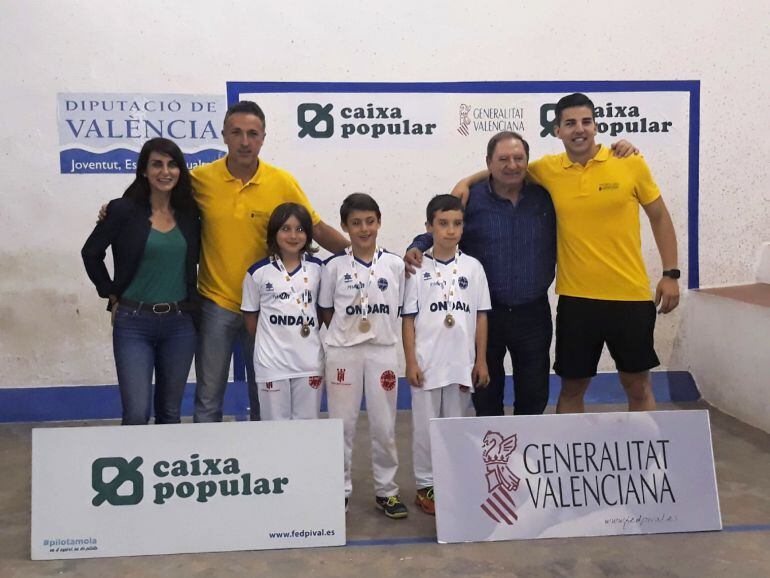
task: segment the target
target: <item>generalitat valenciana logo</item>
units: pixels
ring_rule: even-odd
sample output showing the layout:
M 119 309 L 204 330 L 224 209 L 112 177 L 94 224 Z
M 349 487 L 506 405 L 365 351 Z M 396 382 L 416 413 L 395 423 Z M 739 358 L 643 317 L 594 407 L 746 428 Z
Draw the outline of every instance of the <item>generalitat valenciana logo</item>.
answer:
M 499 432 L 488 431 L 484 437 L 482 445 L 482 457 L 485 465 L 488 497 L 480 506 L 481 510 L 495 522 L 513 525 L 518 518 L 515 511 L 516 505 L 511 494 L 518 489 L 520 478 L 509 469 L 508 462 L 510 457 L 517 446 L 517 435 L 515 434 L 505 437 Z

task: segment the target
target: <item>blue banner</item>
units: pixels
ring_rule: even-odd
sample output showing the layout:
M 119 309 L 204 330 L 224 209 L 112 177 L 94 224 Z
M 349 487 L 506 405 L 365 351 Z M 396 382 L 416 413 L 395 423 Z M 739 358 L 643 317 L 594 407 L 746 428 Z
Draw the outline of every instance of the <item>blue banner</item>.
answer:
M 139 152 L 127 149 L 117 149 L 101 153 L 92 152 L 75 148 L 60 151 L 60 170 L 63 174 L 126 173 L 131 174 L 135 172 Z M 224 151 L 215 149 L 208 149 L 192 153 L 185 153 L 185 158 L 189 169 L 211 162 L 225 155 Z

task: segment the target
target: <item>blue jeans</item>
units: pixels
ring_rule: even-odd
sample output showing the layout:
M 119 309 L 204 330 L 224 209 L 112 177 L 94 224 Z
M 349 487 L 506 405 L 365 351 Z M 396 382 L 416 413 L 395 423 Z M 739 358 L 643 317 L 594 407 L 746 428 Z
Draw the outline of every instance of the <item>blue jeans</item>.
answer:
M 492 310 L 488 311 L 488 341 L 486 358 L 491 381 L 486 388 L 476 390 L 472 395 L 477 416 L 496 416 L 504 414 L 503 398 L 505 381 L 504 360 L 507 349 L 511 356 L 514 391 L 514 415 L 533 415 L 542 414 L 547 406 L 549 397 L 550 347 L 553 329 L 550 306 L 546 295 L 532 302 L 508 307 L 494 304 Z
M 190 313 L 172 312 L 163 315 L 139 311 L 124 305 L 118 305 L 113 328 L 113 348 L 123 409 L 123 425 L 143 425 L 149 422 L 154 397 L 155 423 L 180 423 L 180 408 L 196 345 L 196 334 Z M 153 396 L 153 370 L 155 374 L 155 391 Z
M 201 299 L 200 323 L 196 359 L 196 375 L 197 379 L 194 422 L 222 422 L 224 396 L 229 374 L 233 345 L 236 338 L 240 341 L 246 368 L 250 406 L 250 420 L 255 421 L 260 420 L 258 394 L 253 365 L 254 338 L 249 335 L 245 327 L 242 315 L 228 310 L 207 299 Z

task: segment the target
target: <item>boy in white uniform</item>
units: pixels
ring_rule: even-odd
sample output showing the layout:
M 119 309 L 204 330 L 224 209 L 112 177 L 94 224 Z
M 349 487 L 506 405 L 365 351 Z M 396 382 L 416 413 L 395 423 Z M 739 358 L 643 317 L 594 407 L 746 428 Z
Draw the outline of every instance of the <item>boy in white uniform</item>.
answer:
M 464 210 L 460 199 L 451 195 L 438 195 L 428 203 L 426 228 L 433 236 L 433 254 L 427 254 L 422 268 L 406 280 L 403 311 L 403 340 L 406 362 L 406 377 L 412 386 L 413 460 L 417 491 L 415 502 L 424 513 L 435 515 L 432 468 L 430 450 L 429 423 L 431 418 L 465 416 L 473 386 L 484 387 L 490 382 L 486 361 L 487 329 L 486 311 L 492 309 L 486 276 L 480 261 L 459 251 L 458 244 L 462 235 Z
M 316 305 L 320 285 L 322 262 L 312 256 L 312 222 L 308 211 L 300 204 L 286 203 L 277 207 L 271 215 L 267 229 L 267 243 L 271 256 L 252 265 L 244 277 L 243 288 L 242 309 L 247 330 L 255 336 L 254 365 L 262 420 L 314 419 L 319 417 L 323 367 L 323 356 Z
M 374 199 L 364 193 L 353 193 L 345 199 L 340 210 L 342 229 L 349 234 L 352 247 L 327 260 L 323 269 L 319 305 L 322 309 L 323 322 L 329 327 L 326 337 L 326 376 L 329 417 L 343 419 L 346 508 L 352 492 L 351 466 L 354 437 L 364 391 L 371 434 L 373 479 L 377 506 L 390 518 L 405 518 L 408 514 L 406 506 L 400 501 L 395 477 L 398 466 L 395 438 L 395 428 L 398 367 L 396 349 L 399 313 L 403 298 L 404 263 L 400 258 L 378 247 L 376 241 L 381 222 L 381 211 Z

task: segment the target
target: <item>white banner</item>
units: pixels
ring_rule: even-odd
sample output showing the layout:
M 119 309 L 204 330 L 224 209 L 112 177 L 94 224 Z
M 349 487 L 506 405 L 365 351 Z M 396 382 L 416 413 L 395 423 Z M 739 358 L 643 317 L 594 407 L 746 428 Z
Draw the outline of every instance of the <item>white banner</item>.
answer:
M 293 92 L 259 93 L 243 92 L 238 99 L 256 101 L 266 112 L 271 144 L 290 146 L 293 153 L 299 147 L 313 151 L 343 149 L 379 149 L 385 151 L 394 149 L 439 148 L 443 157 L 449 147 L 464 155 L 475 145 L 482 154 L 489 139 L 499 131 L 517 131 L 533 146 L 532 160 L 546 153 L 564 152 L 562 144 L 553 134 L 555 104 L 562 95 L 547 93 L 387 93 L 333 93 Z M 646 149 L 660 146 L 677 148 L 683 154 L 686 166 L 689 123 L 689 94 L 685 92 L 603 92 L 589 95 L 594 101 L 599 142 L 610 142 L 625 138 Z
M 342 423 L 338 420 L 299 420 L 276 422 L 236 422 L 201 424 L 33 429 L 32 456 L 32 559 L 56 559 L 344 545 L 345 541 Z
M 443 543 L 537 538 L 721 530 L 721 522 L 707 410 L 681 411 L 440 419 L 431 420 L 430 431 L 436 494 L 436 517 L 438 541 Z
M 230 98 L 255 101 L 265 110 L 267 139 L 260 155 L 267 161 L 289 170 L 298 180 L 326 221 L 336 223 L 339 204 L 349 192 L 362 191 L 370 194 L 379 202 L 383 216 L 382 245 L 399 254 L 415 236 L 424 230 L 425 206 L 432 195 L 449 192 L 458 179 L 485 168 L 486 145 L 491 137 L 503 130 L 519 131 L 531 146 L 530 160 L 564 151 L 562 142 L 552 135 L 555 105 L 562 95 L 579 90 L 578 84 L 562 93 L 534 92 L 462 92 L 460 87 L 449 93 L 430 84 L 382 85 L 381 92 L 340 85 L 340 91 L 306 90 L 292 82 L 260 92 L 258 83 L 232 83 Z M 628 90 L 586 92 L 596 105 L 597 141 L 606 146 L 625 138 L 641 150 L 663 195 L 677 229 L 683 287 L 688 284 L 688 177 L 690 169 L 690 93 L 685 90 L 636 91 Z M 642 233 L 645 260 L 649 267 L 658 267 L 660 260 L 649 228 L 643 220 Z

